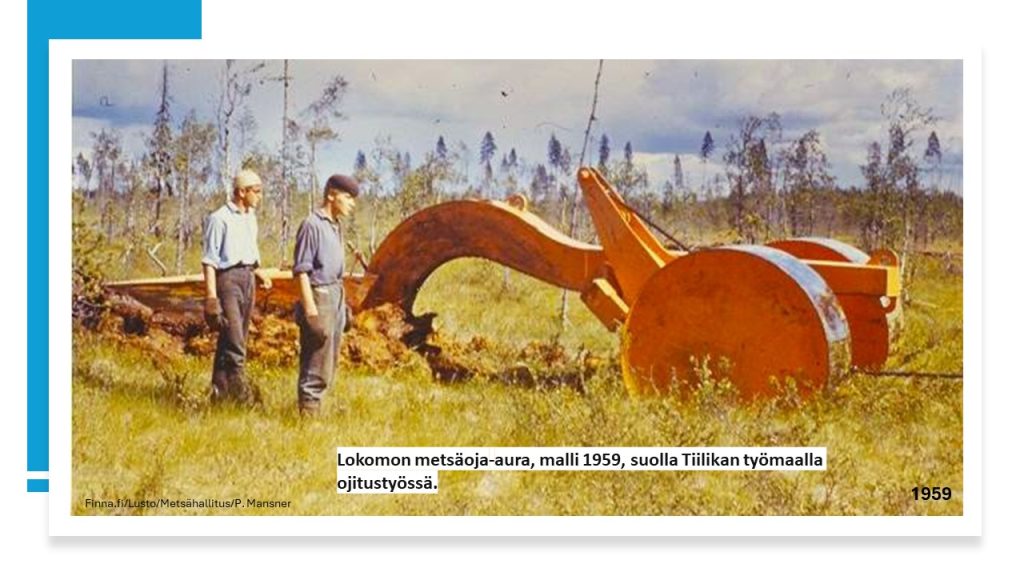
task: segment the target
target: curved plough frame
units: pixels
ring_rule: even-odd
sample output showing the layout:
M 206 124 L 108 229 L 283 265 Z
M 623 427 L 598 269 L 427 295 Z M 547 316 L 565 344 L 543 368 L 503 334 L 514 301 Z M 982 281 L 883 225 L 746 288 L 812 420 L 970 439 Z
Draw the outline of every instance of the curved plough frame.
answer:
M 558 231 L 535 215 L 504 202 L 464 200 L 445 203 L 422 210 L 404 221 L 388 235 L 372 257 L 367 273 L 371 283 L 357 309 L 371 308 L 387 303 L 394 303 L 410 314 L 419 289 L 434 270 L 452 260 L 465 257 L 479 257 L 504 265 L 550 284 L 576 291 L 584 290 L 593 277 L 600 272 L 604 259 L 601 247 L 574 240 Z

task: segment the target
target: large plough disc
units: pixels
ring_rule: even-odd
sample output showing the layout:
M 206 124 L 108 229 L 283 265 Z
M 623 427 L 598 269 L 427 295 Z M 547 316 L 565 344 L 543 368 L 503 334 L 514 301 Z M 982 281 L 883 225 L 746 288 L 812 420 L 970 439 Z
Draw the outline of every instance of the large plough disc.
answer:
M 875 369 L 882 367 L 889 355 L 890 344 L 902 311 L 898 304 L 899 300 L 863 294 L 840 293 L 836 295 L 850 327 L 852 364 L 857 367 Z M 888 250 L 878 251 L 870 256 L 861 250 L 836 240 L 825 238 L 793 238 L 770 243 L 769 246 L 782 250 L 800 259 L 868 264 L 898 265 L 896 255 Z
M 744 399 L 775 396 L 787 377 L 793 379 L 803 395 L 824 386 L 849 369 L 849 328 L 834 294 L 821 277 L 805 263 L 779 250 L 757 246 L 741 246 L 692 252 L 673 261 L 649 279 L 631 310 L 624 327 L 621 361 L 626 385 L 632 393 L 688 394 L 698 379 L 697 368 L 705 359 L 714 377 L 728 377 Z

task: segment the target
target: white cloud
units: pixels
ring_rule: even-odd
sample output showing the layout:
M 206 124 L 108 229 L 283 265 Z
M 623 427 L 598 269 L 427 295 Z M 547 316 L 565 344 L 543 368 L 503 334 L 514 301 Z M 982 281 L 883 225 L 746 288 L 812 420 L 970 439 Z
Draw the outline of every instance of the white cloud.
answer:
M 718 145 L 718 158 L 742 115 L 779 112 L 790 138 L 807 129 L 818 129 L 841 184 L 856 184 L 867 144 L 886 137 L 878 106 L 894 88 L 909 87 L 924 107 L 931 107 L 943 119 L 934 126 L 950 158 L 959 157 L 962 134 L 962 65 L 957 61 L 884 61 L 606 61 L 603 70 L 593 136 L 610 135 L 614 157 L 621 157 L 622 145 L 631 140 L 635 153 L 651 155 L 653 171 L 661 175 L 664 155 L 696 155 L 703 132 L 710 129 Z M 462 140 L 474 154 L 485 131 L 493 131 L 501 155 L 514 146 L 522 159 L 534 162 L 545 161 L 548 138 L 554 134 L 574 152 L 579 152 L 593 96 L 596 61 L 292 61 L 289 111 L 293 117 L 318 96 L 328 78 L 339 73 L 350 82 L 343 106 L 347 119 L 338 126 L 342 140 L 325 147 L 318 163 L 320 173 L 349 170 L 358 149 L 369 151 L 377 135 L 390 135 L 396 145 L 418 160 L 442 134 L 450 145 Z M 76 147 L 84 140 L 78 129 L 86 115 L 106 120 L 112 125 L 142 126 L 151 123 L 157 104 L 160 61 L 76 62 L 74 88 Z M 193 107 L 203 117 L 213 119 L 223 61 L 171 61 L 171 87 L 176 122 Z M 259 124 L 257 139 L 269 150 L 279 146 L 282 103 L 282 61 L 268 61 L 258 77 L 249 104 Z M 109 107 L 98 105 L 104 97 Z

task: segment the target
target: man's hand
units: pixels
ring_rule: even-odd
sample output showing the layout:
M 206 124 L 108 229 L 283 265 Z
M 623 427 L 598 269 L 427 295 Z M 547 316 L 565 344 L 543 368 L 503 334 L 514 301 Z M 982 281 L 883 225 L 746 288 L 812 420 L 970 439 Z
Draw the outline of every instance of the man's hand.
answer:
M 309 334 L 309 336 L 314 347 L 318 348 L 324 345 L 327 340 L 327 333 L 326 328 L 319 315 L 307 315 L 305 318 Z
M 223 327 L 222 308 L 218 298 L 214 297 L 206 297 L 204 304 L 204 319 L 211 330 L 218 331 Z
M 254 273 L 256 279 L 259 283 L 260 287 L 265 290 L 268 290 L 272 288 L 272 281 L 268 275 L 261 269 L 257 269 Z

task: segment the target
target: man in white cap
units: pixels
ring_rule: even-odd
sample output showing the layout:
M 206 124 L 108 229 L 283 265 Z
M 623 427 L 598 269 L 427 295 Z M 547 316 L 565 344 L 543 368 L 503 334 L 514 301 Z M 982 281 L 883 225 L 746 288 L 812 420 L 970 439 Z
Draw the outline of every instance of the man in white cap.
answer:
M 271 281 L 257 269 L 260 261 L 257 220 L 254 211 L 260 204 L 262 197 L 262 182 L 255 172 L 245 169 L 238 172 L 234 179 L 232 200 L 209 215 L 204 222 L 202 263 L 205 285 L 204 317 L 208 325 L 219 333 L 214 361 L 211 398 L 215 402 L 231 400 L 250 405 L 256 400 L 252 389 L 245 376 L 246 343 L 254 299 L 255 283 L 258 279 L 264 289 L 270 289 Z

